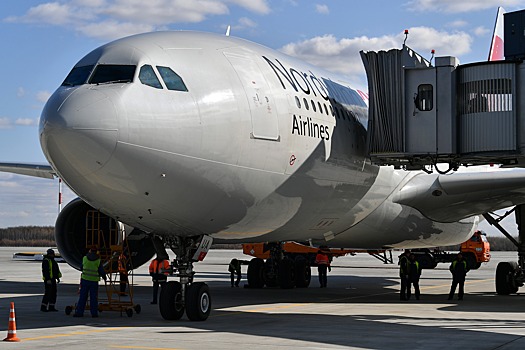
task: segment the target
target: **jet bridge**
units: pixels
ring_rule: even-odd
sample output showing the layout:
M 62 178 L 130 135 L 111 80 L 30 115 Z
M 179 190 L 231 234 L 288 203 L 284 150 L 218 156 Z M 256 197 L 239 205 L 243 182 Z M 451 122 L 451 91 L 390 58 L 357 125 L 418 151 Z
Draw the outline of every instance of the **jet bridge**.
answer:
M 368 149 L 371 160 L 376 164 L 389 165 L 410 170 L 428 170 L 434 166 L 439 173 L 445 170 L 437 168 L 437 163 L 449 163 L 448 171 L 462 165 L 502 164 L 510 166 L 525 166 L 525 63 L 511 60 L 483 62 L 461 65 L 456 57 L 436 57 L 434 65 L 407 46 L 403 48 L 376 52 L 360 52 L 367 73 L 369 88 L 369 122 Z

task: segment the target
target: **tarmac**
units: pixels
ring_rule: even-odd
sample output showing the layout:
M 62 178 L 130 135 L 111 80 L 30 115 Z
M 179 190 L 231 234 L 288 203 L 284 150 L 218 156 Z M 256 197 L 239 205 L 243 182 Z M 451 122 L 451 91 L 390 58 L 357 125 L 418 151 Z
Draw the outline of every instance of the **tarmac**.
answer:
M 0 340 L 7 336 L 10 302 L 15 302 L 17 342 L 0 342 L 0 349 L 246 349 L 389 349 L 525 349 L 525 295 L 499 296 L 495 294 L 494 277 L 498 261 L 515 261 L 518 254 L 494 252 L 492 260 L 477 270 L 470 271 L 467 277 L 465 300 L 447 300 L 451 279 L 447 264 L 440 264 L 436 270 L 424 270 L 420 282 L 421 300 L 400 301 L 397 256 L 394 264 L 385 264 L 366 254 L 361 254 L 334 259 L 328 278 L 328 288 L 319 288 L 316 269 L 312 268 L 312 281 L 309 288 L 285 290 L 277 288 L 252 289 L 246 288 L 231 288 L 227 268 L 231 258 L 250 259 L 239 250 L 212 250 L 204 261 L 195 265 L 196 273 L 195 281 L 204 281 L 210 286 L 212 301 L 212 313 L 205 322 L 193 322 L 184 317 L 177 321 L 166 321 L 159 314 L 158 305 L 151 305 L 152 285 L 146 265 L 138 268 L 133 275 L 133 304 L 141 305 L 141 312 L 130 317 L 120 311 L 103 311 L 96 320 L 87 315 L 76 319 L 62 311 L 67 307 L 77 302 L 79 273 L 64 263 L 60 264 L 63 276 L 58 288 L 58 307 L 61 312 L 47 313 L 39 311 L 44 286 L 41 279 L 41 262 L 12 260 L 13 253 L 36 248 L 0 248 L 1 273 L 0 278 Z M 102 280 L 99 294 L 104 291 Z M 246 277 L 246 265 L 242 276 Z

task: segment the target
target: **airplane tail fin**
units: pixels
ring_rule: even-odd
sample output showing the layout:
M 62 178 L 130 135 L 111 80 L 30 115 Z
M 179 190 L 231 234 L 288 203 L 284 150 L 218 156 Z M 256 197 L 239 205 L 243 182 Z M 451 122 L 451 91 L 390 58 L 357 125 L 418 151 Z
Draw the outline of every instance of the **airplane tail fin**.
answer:
M 488 60 L 493 61 L 504 60 L 504 42 L 503 40 L 504 36 L 503 15 L 505 11 L 501 6 L 498 9 L 492 40 L 490 48 Z

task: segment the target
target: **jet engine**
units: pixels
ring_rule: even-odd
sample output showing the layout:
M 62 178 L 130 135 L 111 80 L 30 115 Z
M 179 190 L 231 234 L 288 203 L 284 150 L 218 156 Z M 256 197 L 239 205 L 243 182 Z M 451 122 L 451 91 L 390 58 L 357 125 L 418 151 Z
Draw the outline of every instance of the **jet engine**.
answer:
M 77 270 L 81 269 L 83 257 L 91 246 L 97 246 L 101 254 L 111 252 L 111 246 L 120 245 L 125 237 L 127 241 L 123 248 L 129 252 L 132 268 L 137 268 L 150 260 L 155 254 L 155 249 L 151 237 L 141 230 L 127 226 L 93 208 L 81 199 L 77 198 L 64 207 L 57 219 L 55 226 L 55 238 L 59 252 L 66 262 Z

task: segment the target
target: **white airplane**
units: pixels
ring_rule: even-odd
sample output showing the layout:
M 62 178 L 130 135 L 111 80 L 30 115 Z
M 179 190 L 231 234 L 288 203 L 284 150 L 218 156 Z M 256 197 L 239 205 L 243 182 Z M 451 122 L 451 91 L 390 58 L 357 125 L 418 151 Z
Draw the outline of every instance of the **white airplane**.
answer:
M 46 104 L 40 119 L 40 141 L 50 167 L 3 163 L 1 170 L 39 176 L 58 175 L 79 197 L 63 209 L 56 222 L 56 239 L 61 256 L 78 269 L 87 246 L 112 239 L 111 231 L 123 232 L 130 242 L 135 267 L 146 262 L 155 254 L 165 254 L 165 245 L 178 255 L 173 267 L 181 282 L 169 282 L 162 292 L 159 311 L 165 319 L 180 319 L 185 311 L 190 320 L 206 320 L 211 310 L 211 297 L 207 284 L 193 281 L 193 263 L 203 258 L 213 239 L 220 243 L 275 242 L 290 241 L 307 242 L 311 245 L 367 249 L 436 247 L 464 242 L 472 235 L 483 213 L 525 203 L 525 171 L 519 170 L 442 175 L 403 171 L 371 164 L 367 157 L 367 98 L 335 75 L 273 50 L 239 38 L 199 32 L 155 32 L 123 38 L 97 48 L 80 60 Z M 278 267 L 280 284 L 291 287 L 295 279 L 304 283 L 310 277 L 308 264 L 279 258 L 279 250 L 265 263 L 255 258 L 247 273 L 255 285 L 264 283 L 268 269 Z M 507 277 L 519 270 L 506 268 L 498 279 L 507 290 L 513 290 Z

